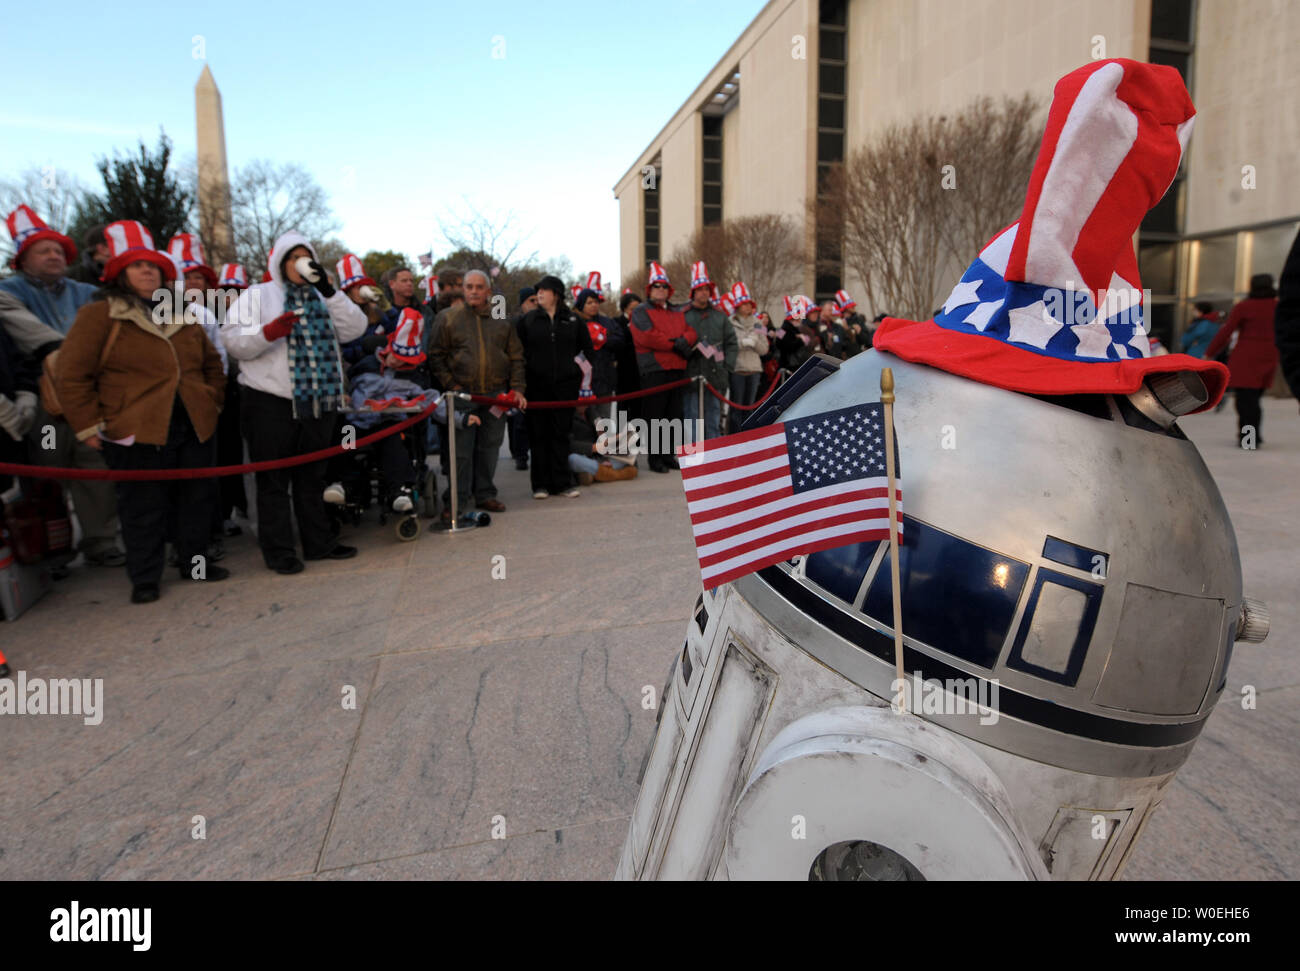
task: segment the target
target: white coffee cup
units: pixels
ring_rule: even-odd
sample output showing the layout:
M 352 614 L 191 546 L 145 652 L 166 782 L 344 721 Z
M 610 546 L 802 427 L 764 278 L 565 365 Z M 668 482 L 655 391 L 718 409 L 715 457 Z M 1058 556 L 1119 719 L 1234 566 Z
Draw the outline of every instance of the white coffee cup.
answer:
M 360 294 L 363 300 L 370 302 L 378 302 L 380 298 L 379 291 L 368 285 L 363 285 L 360 289 Z
M 307 282 L 312 283 L 318 282 L 319 278 L 316 272 L 311 267 L 311 259 L 308 257 L 300 257 L 295 261 L 294 266 L 297 271 Z

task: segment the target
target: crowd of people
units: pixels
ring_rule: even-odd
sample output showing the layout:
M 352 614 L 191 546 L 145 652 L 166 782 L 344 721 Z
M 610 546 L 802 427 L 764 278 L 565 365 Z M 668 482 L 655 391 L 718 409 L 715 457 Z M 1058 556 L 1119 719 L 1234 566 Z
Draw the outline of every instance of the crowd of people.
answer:
M 140 472 L 139 479 L 67 479 L 86 564 L 127 569 L 133 603 L 157 601 L 168 564 L 186 581 L 224 580 L 224 540 L 241 532 L 237 516 L 253 521 L 265 567 L 281 574 L 299 573 L 306 561 L 353 558 L 330 507 L 352 502 L 343 456 L 258 470 L 253 518 L 242 475 L 203 476 L 209 466 L 285 460 L 345 443 L 348 431 L 380 429 L 435 404 L 434 420 L 373 444 L 383 506 L 410 515 L 425 471 L 440 468 L 446 482 L 440 525 L 451 526 L 451 489 L 461 510 L 506 512 L 496 484 L 498 458 L 506 435 L 517 470 L 528 470 L 533 499 L 581 496 L 581 487 L 635 477 L 638 457 L 601 425 L 618 407 L 631 419 L 673 419 L 692 437 L 734 432 L 780 372 L 793 372 L 817 352 L 843 360 L 871 347 L 873 330 L 844 289 L 820 305 L 801 295 L 784 296 L 784 317 L 778 325 L 760 308 L 743 280 L 721 290 L 702 261 L 693 264 L 682 302 L 662 265 L 651 262 L 643 293 L 625 289 L 615 303 L 596 272 L 573 286 L 549 274 L 518 293 L 516 312 L 508 316 L 485 271 L 446 269 L 419 282 L 410 267 L 393 267 L 376 283 L 353 253 L 325 268 L 309 240 L 292 231 L 276 240 L 259 283 L 239 264 L 208 265 L 198 237 L 182 232 L 158 249 L 148 228 L 131 219 L 91 228 L 79 248 L 23 205 L 6 218 L 15 246 L 12 275 L 0 280 L 0 461 L 49 467 Z M 1230 360 L 1242 424 L 1259 425 L 1258 397 L 1276 363 L 1250 359 L 1276 302 L 1270 281 L 1261 280 L 1224 325 L 1192 327 L 1188 342 L 1211 357 L 1240 335 Z M 678 465 L 671 448 L 649 451 L 649 470 L 665 474 Z M 452 423 L 444 391 L 473 395 L 457 400 Z M 164 470 L 200 470 L 157 480 L 147 474 Z M 0 475 L 0 495 L 15 495 L 10 478 Z M 690 378 L 713 393 L 685 393 Z

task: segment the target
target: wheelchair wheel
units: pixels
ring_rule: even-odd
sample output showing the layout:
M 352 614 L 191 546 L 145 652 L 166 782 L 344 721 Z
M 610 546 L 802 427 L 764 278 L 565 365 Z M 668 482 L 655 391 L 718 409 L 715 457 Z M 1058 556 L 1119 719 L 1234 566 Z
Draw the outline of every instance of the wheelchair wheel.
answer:
M 421 530 L 421 525 L 418 519 L 414 516 L 408 516 L 401 519 L 397 522 L 396 529 L 396 534 L 399 540 L 406 542 L 415 540 L 418 536 Z

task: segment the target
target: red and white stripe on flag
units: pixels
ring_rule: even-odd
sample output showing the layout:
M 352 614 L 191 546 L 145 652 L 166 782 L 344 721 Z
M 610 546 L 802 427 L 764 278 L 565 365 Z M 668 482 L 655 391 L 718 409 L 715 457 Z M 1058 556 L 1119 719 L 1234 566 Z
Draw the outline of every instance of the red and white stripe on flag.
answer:
M 711 588 L 792 557 L 855 543 L 889 538 L 888 480 L 886 474 L 844 477 L 823 486 L 806 481 L 797 487 L 793 479 L 787 423 L 779 423 L 719 438 L 686 448 L 679 459 L 704 587 Z M 895 482 L 900 538 L 902 534 L 902 482 Z

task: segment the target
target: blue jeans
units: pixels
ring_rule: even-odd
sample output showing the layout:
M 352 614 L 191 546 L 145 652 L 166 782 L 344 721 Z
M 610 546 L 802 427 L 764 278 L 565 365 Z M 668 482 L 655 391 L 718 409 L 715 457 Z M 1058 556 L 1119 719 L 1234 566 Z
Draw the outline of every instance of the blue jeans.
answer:
M 721 415 L 721 402 L 706 388 L 704 392 L 704 439 L 716 438 L 721 435 L 720 419 Z M 683 412 L 686 420 L 685 442 L 693 442 L 696 431 L 696 421 L 699 417 L 699 392 L 696 386 L 684 388 L 685 396 Z

